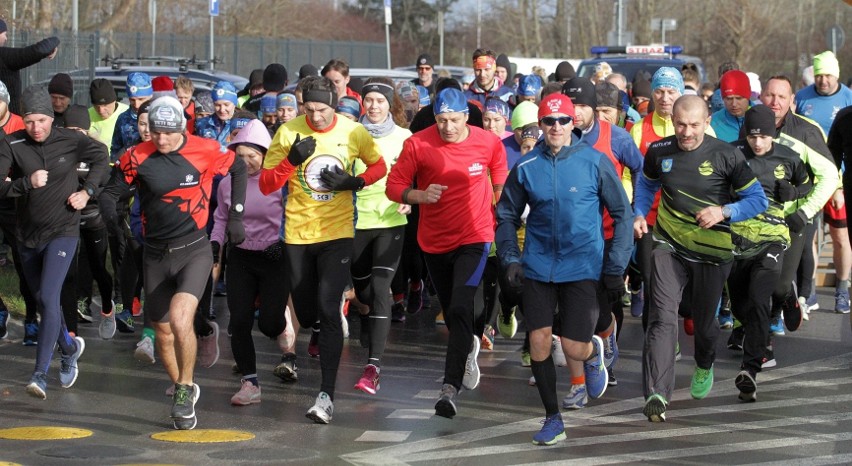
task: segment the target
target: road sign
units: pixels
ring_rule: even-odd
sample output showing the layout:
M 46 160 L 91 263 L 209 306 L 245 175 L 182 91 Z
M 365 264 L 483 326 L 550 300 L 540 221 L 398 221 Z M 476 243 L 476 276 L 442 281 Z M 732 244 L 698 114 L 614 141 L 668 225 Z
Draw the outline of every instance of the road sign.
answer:
M 838 49 L 842 48 L 845 40 L 845 33 L 843 29 L 840 25 L 834 25 L 827 31 L 826 40 L 828 47 L 836 54 Z
M 384 8 L 385 24 L 387 25 L 391 25 L 392 23 L 392 17 L 391 0 L 384 0 Z
M 220 0 L 209 0 L 209 15 L 212 16 L 218 16 L 219 14 Z

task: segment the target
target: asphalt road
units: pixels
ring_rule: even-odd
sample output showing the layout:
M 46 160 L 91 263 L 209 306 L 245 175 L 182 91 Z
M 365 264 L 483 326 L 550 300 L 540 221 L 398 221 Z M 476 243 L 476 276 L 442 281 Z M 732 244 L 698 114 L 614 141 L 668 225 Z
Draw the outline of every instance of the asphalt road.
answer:
M 156 440 L 151 435 L 171 431 L 170 400 L 163 395 L 169 383 L 161 365 L 145 366 L 132 359 L 138 335 L 117 334 L 111 342 L 98 339 L 96 325 L 79 326 L 87 344 L 76 386 L 62 390 L 57 380 L 58 360 L 51 368 L 47 401 L 28 397 L 24 388 L 32 371 L 35 349 L 22 346 L 20 323 L 10 326 L 10 336 L 0 342 L 0 429 L 37 426 L 70 427 L 92 431 L 91 437 L 61 440 L 0 440 L 0 463 L 51 465 L 150 464 L 465 464 L 609 464 L 648 462 L 658 464 L 852 464 L 852 350 L 849 317 L 833 313 L 833 290 L 819 289 L 821 310 L 814 311 L 799 331 L 775 338 L 778 367 L 759 373 L 757 403 L 740 403 L 733 381 L 739 367 L 738 354 L 726 349 L 727 330 L 719 341 L 713 392 L 704 400 L 691 400 L 688 390 L 693 368 L 691 339 L 681 332 L 682 361 L 676 363 L 677 390 L 664 424 L 650 424 L 641 413 L 641 322 L 628 316 L 620 340 L 621 356 L 616 367 L 619 384 L 581 410 L 564 413 L 568 439 L 552 447 L 534 447 L 530 441 L 544 415 L 536 389 L 527 384 L 531 369 L 520 367 L 521 333 L 510 341 L 497 337 L 494 351 L 480 353 L 482 381 L 478 389 L 458 396 L 459 415 L 453 421 L 434 416 L 433 405 L 440 387 L 447 328 L 434 325 L 434 313 L 426 309 L 403 324 L 394 323 L 382 370 L 381 389 L 375 397 L 353 390 L 367 356 L 355 337 L 345 342 L 336 395 L 334 418 L 330 425 L 315 425 L 303 415 L 312 404 L 319 385 L 319 360 L 307 358 L 307 333 L 299 339 L 299 382 L 286 385 L 270 374 L 278 359 L 276 343 L 256 333 L 262 402 L 248 407 L 231 407 L 229 400 L 240 384 L 230 368 L 233 362 L 226 333 L 220 335 L 221 358 L 214 367 L 196 370 L 196 380 L 202 391 L 197 407 L 199 429 L 228 429 L 252 434 L 251 440 L 223 443 L 175 443 Z M 560 400 L 570 385 L 566 369 L 558 370 Z M 216 298 L 220 325 L 227 326 L 226 300 Z

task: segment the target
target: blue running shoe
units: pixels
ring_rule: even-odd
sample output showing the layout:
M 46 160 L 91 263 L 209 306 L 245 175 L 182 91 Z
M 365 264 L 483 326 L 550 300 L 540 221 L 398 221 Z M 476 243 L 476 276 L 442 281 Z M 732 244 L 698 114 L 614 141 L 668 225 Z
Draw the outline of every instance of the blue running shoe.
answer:
M 609 370 L 618 359 L 619 352 L 616 339 L 617 333 L 617 322 L 613 321 L 614 324 L 612 332 L 609 336 L 605 338 L 601 337 L 604 343 L 604 359 L 605 365 Z
M 850 295 L 848 290 L 835 290 L 835 312 L 842 314 L 850 314 Z
M 594 355 L 591 359 L 584 362 L 584 371 L 588 396 L 593 399 L 597 399 L 605 393 L 608 383 L 608 374 L 604 359 L 604 344 L 602 339 L 595 334 L 592 339 L 592 343 L 595 347 L 595 351 Z
M 47 378 L 45 372 L 34 372 L 29 383 L 26 388 L 27 392 L 31 395 L 42 400 L 46 399 Z
M 719 325 L 720 329 L 732 329 L 734 325 L 734 320 L 732 314 L 728 313 L 720 312 L 718 317 Z
M 76 336 L 74 338 L 76 345 L 76 350 L 73 354 L 67 355 L 61 355 L 61 360 L 59 374 L 60 383 L 63 388 L 70 388 L 75 382 L 79 374 L 78 361 L 85 349 L 85 343 L 82 337 Z
M 569 393 L 563 400 L 563 404 L 562 405 L 564 409 L 580 409 L 584 408 L 588 401 L 588 398 L 585 384 L 574 384 L 576 385 L 571 385 Z
M 25 334 L 22 343 L 25 346 L 36 346 L 38 343 L 38 338 L 39 326 L 38 321 L 27 321 L 24 326 Z
M 643 291 L 641 290 L 630 292 L 631 296 L 631 304 L 630 302 L 631 315 L 634 317 L 641 317 L 643 313 L 644 301 Z
M 0 310 L 0 339 L 6 338 L 7 333 L 7 325 L 9 314 L 8 309 L 4 308 Z
M 775 317 L 770 320 L 770 333 L 774 335 L 785 335 L 784 325 L 782 321 L 781 317 Z
M 561 440 L 565 440 L 566 436 L 562 417 L 560 413 L 557 413 L 546 418 L 542 421 L 543 427 L 533 438 L 533 445 L 552 445 Z
M 819 310 L 820 306 L 819 305 L 818 298 L 815 289 L 811 291 L 811 293 L 806 302 L 807 306 L 807 312 L 815 310 Z

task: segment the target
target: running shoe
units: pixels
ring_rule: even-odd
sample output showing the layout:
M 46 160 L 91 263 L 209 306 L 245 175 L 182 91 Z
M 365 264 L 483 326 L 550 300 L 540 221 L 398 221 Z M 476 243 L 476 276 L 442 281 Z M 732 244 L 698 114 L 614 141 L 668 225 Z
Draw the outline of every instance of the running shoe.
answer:
M 416 314 L 422 310 L 424 301 L 423 296 L 426 292 L 426 288 L 423 280 L 420 280 L 419 285 L 419 289 L 416 290 L 410 286 L 407 298 L 406 311 L 412 315 Z
M 108 340 L 114 337 L 116 331 L 117 325 L 116 323 L 115 312 L 111 312 L 108 314 L 101 313 L 102 317 L 99 326 L 99 335 L 101 339 Z
M 173 420 L 188 419 L 195 417 L 194 407 L 200 395 L 200 387 L 195 383 L 186 385 L 184 384 L 175 384 L 173 399 L 173 404 L 171 412 L 171 417 Z
M 78 361 L 85 349 L 85 343 L 82 337 L 75 336 L 76 349 L 74 353 L 69 355 L 62 354 L 60 360 L 59 380 L 63 388 L 70 388 L 75 382 L 79 374 Z
M 225 280 L 221 279 L 216 283 L 214 291 L 214 296 L 219 297 L 226 297 L 227 295 L 227 288 L 225 282 Z
M 274 369 L 273 374 L 277 377 L 286 382 L 294 382 L 298 380 L 298 369 L 296 365 L 296 354 L 292 353 L 287 353 L 282 356 L 281 361 Z
M 130 310 L 125 310 L 121 304 L 117 304 L 114 313 L 116 321 L 117 330 L 122 333 L 134 333 L 135 331 L 133 318 Z
M 770 323 L 770 333 L 774 335 L 785 335 L 784 326 L 782 321 L 782 317 L 778 316 L 780 317 L 775 317 L 771 318 Z
M 133 317 L 137 317 L 141 315 L 143 310 L 141 301 L 140 301 L 139 297 L 134 297 L 132 303 L 132 315 Z
M 641 317 L 643 313 L 644 301 L 644 295 L 642 289 L 630 292 L 631 296 L 631 304 L 630 302 L 631 315 L 634 317 Z
M 567 366 L 567 362 L 561 343 L 561 337 L 552 334 L 552 356 L 554 363 L 557 367 L 563 367 Z
M 314 357 L 316 358 L 320 356 L 320 350 L 318 338 L 319 338 L 319 330 L 312 329 L 308 347 L 308 353 L 310 357 Z
M 38 342 L 39 324 L 37 320 L 32 321 L 25 321 L 24 328 L 24 337 L 22 343 L 25 346 L 36 346 Z
M 0 310 L 0 339 L 6 338 L 7 333 L 7 325 L 9 314 L 8 309 L 4 308 Z
M 612 368 L 608 368 L 608 388 L 613 387 L 618 385 L 618 382 L 614 374 L 614 369 Z
M 794 279 L 792 282 L 792 293 L 790 294 L 782 301 L 781 306 L 783 321 L 787 329 L 792 332 L 798 329 L 803 319 L 802 315 L 803 313 L 800 307 L 798 297 L 798 288 Z
M 233 406 L 246 406 L 252 404 L 261 403 L 261 388 L 248 380 L 242 379 L 240 389 L 237 393 L 233 395 L 230 401 Z
M 809 306 L 807 303 L 807 298 L 803 297 L 799 297 L 798 300 L 802 315 L 802 320 L 804 321 L 808 321 L 809 319 L 809 313 L 810 311 Z
M 650 422 L 665 422 L 666 418 L 665 414 L 667 402 L 663 396 L 659 394 L 653 394 L 647 398 L 643 410 L 643 414 L 647 417 Z
M 27 393 L 35 397 L 43 400 L 46 399 L 47 378 L 45 372 L 34 372 L 31 378 L 29 383 L 26 388 Z
M 153 364 L 156 362 L 155 355 L 155 348 L 153 340 L 149 336 L 145 335 L 137 344 L 134 353 L 134 358 L 138 361 L 149 364 Z
M 521 366 L 524 367 L 531 367 L 531 358 L 529 350 L 523 350 L 521 354 Z
M 436 316 L 435 321 L 436 325 L 446 325 L 445 319 L 443 313 L 442 309 Z
M 328 424 L 332 419 L 334 407 L 333 403 L 329 395 L 325 392 L 320 392 L 316 398 L 315 403 L 306 413 L 306 417 L 312 420 L 316 423 L 324 424 Z
M 494 339 L 495 331 L 490 325 L 486 325 L 481 339 L 481 349 L 484 351 L 492 351 L 494 348 Z
M 536 386 L 536 380 L 534 375 L 528 379 L 528 385 L 531 386 Z
M 92 323 L 93 321 L 90 308 L 88 304 L 87 304 L 85 300 L 77 300 L 77 307 L 78 321 L 88 323 Z
M 462 384 L 463 388 L 470 390 L 474 390 L 479 384 L 481 375 L 477 360 L 478 355 L 481 343 L 479 338 L 474 335 L 473 338 L 473 346 L 467 358 L 465 366 L 465 371 Z
M 543 426 L 539 432 L 533 436 L 533 445 L 553 445 L 559 441 L 567 439 L 562 418 L 561 413 L 557 413 L 545 418 L 542 422 Z
M 848 290 L 835 290 L 835 313 L 846 314 L 850 313 L 850 295 Z
M 378 367 L 372 364 L 367 364 L 364 369 L 363 375 L 355 385 L 354 388 L 374 396 L 380 388 L 379 380 L 380 376 Z
M 510 339 L 514 337 L 517 331 L 518 323 L 515 313 L 517 308 L 516 306 L 506 310 L 501 307 L 497 317 L 497 324 L 498 330 L 503 338 Z
M 619 352 L 616 339 L 617 337 L 617 322 L 613 321 L 614 325 L 611 333 L 607 338 L 601 337 L 604 343 L 604 358 L 605 364 L 608 369 L 611 368 L 618 359 Z
M 745 328 L 741 325 L 734 327 L 728 340 L 727 345 L 728 349 L 735 351 L 743 351 L 743 345 L 745 334 Z
M 774 352 L 771 344 L 766 348 L 762 362 L 762 368 L 766 369 L 767 368 L 771 368 L 776 367 L 777 363 L 776 359 L 774 357 Z
M 676 342 L 675 353 L 675 360 L 676 362 L 681 360 L 682 359 L 682 355 L 679 343 L 679 342 L 680 341 Z
M 705 369 L 696 366 L 692 379 L 690 393 L 693 398 L 698 400 L 706 397 L 712 389 L 714 379 L 713 368 Z
M 685 318 L 683 322 L 684 332 L 689 336 L 693 336 L 694 334 L 694 322 L 693 318 L 689 317 Z
M 807 298 L 806 302 L 808 306 L 807 311 L 809 313 L 814 310 L 819 310 L 820 308 L 815 288 L 811 292 L 810 296 Z
M 718 316 L 719 325 L 720 329 L 733 329 L 733 317 L 731 313 L 720 312 Z
M 211 367 L 218 361 L 220 354 L 218 342 L 219 332 L 219 325 L 215 322 L 211 321 L 209 324 L 213 331 L 208 335 L 198 337 L 198 362 L 202 367 L 207 368 Z
M 406 318 L 405 313 L 406 312 L 404 303 L 401 300 L 400 302 L 396 302 L 392 304 L 391 311 L 391 321 L 400 323 L 405 322 Z
M 605 393 L 608 382 L 608 375 L 606 366 L 604 362 L 604 344 L 601 338 L 594 334 L 591 341 L 595 348 L 594 356 L 591 359 L 584 362 L 584 370 L 586 381 L 586 387 L 589 397 L 593 399 L 599 398 Z
M 584 408 L 588 401 L 588 396 L 585 384 L 574 384 L 570 386 L 569 394 L 563 399 L 562 406 L 565 409 L 580 409 Z
M 452 384 L 443 384 L 438 400 L 435 406 L 435 415 L 451 419 L 457 414 L 457 410 L 454 399 L 457 394 L 457 390 Z
M 740 391 L 738 397 L 741 401 L 750 402 L 756 401 L 756 382 L 754 376 L 744 369 L 737 376 L 735 380 L 735 385 Z

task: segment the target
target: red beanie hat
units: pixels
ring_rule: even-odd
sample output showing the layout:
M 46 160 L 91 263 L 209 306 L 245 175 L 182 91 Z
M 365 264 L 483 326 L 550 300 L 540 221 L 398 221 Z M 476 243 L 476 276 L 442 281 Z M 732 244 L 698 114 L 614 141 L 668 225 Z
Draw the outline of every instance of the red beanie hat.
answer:
M 720 80 L 720 91 L 723 98 L 734 95 L 749 99 L 751 95 L 751 91 L 749 79 L 746 73 L 740 70 L 732 70 L 724 73 Z
M 551 94 L 539 104 L 538 119 L 540 120 L 544 117 L 557 113 L 565 114 L 571 117 L 572 119 L 575 118 L 575 113 L 574 106 L 570 98 L 566 95 L 556 93 L 558 94 Z
M 152 100 L 156 99 L 159 97 L 166 96 L 177 97 L 175 92 L 175 88 L 172 79 L 167 76 L 159 76 L 152 79 L 153 96 Z

